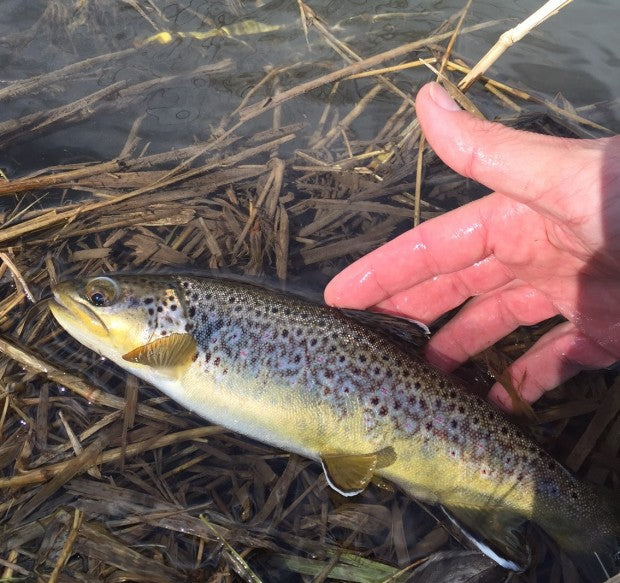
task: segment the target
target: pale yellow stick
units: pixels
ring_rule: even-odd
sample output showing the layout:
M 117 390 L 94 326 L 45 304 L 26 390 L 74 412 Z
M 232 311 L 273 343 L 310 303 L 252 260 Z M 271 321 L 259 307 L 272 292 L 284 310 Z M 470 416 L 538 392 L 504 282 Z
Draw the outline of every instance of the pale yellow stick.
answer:
M 472 69 L 468 75 L 462 79 L 458 86 L 461 91 L 465 92 L 503 53 L 537 26 L 556 13 L 571 2 L 573 0 L 548 0 L 543 6 L 515 27 L 503 33 L 495 44 L 480 60 Z

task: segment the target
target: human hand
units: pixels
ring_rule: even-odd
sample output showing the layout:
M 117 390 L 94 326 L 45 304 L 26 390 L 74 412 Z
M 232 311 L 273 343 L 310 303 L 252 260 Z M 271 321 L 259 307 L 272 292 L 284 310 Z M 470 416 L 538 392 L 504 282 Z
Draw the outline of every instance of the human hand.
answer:
M 419 225 L 350 265 L 329 283 L 324 293 L 327 304 L 358 309 L 373 308 L 428 323 L 472 297 L 458 313 L 431 338 L 427 348 L 427 360 L 449 371 L 522 325 L 531 325 L 561 313 L 567 320 L 545 334 L 507 369 L 513 385 L 525 400 L 532 401 L 582 369 L 607 367 L 620 358 L 620 136 L 596 140 L 577 140 L 538 135 L 479 120 L 458 107 L 437 83 L 425 85 L 417 95 L 416 111 L 428 142 L 449 167 L 494 189 L 492 194 Z M 496 382 L 488 396 L 508 410 L 512 404 L 504 388 Z

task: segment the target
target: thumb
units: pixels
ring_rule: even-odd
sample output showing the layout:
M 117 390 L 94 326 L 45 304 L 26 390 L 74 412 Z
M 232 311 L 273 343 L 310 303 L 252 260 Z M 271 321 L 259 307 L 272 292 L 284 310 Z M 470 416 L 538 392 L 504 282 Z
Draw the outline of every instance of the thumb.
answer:
M 566 220 L 583 213 L 583 192 L 602 192 L 601 176 L 606 140 L 585 140 L 552 137 L 513 129 L 500 124 L 481 120 L 461 109 L 438 83 L 429 83 L 420 90 L 416 99 L 416 111 L 427 140 L 441 159 L 454 170 L 557 220 Z

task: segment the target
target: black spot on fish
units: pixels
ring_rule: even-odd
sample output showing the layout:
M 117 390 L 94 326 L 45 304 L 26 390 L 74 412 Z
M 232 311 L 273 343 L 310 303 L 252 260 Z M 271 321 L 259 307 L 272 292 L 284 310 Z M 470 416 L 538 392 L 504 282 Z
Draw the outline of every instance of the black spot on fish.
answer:
M 436 408 L 440 408 L 442 404 L 442 403 L 441 399 L 437 398 L 435 401 L 435 406 Z
M 430 432 L 431 431 L 433 427 L 433 423 L 430 421 L 425 424 L 425 429 Z
M 220 357 L 216 357 L 213 362 L 213 363 L 215 366 L 219 366 L 221 362 L 221 358 Z
M 374 405 L 378 405 L 379 401 L 378 397 L 372 397 L 371 400 L 371 404 Z
M 167 335 L 167 331 L 166 330 L 162 330 L 160 333 L 160 335 L 164 336 Z
M 421 389 L 421 383 L 419 381 L 415 381 L 413 387 L 414 385 L 414 389 L 419 390 Z
M 392 378 L 393 374 L 391 370 L 387 370 L 386 373 L 386 377 L 388 378 Z
M 396 400 L 395 400 L 393 405 L 395 410 L 399 410 L 401 408 L 401 404 L 400 401 Z
M 167 302 L 166 299 L 163 299 L 162 302 L 163 306 L 167 307 L 165 306 L 167 306 Z
M 193 327 L 193 325 L 189 322 L 185 324 L 184 329 L 187 332 L 191 331 Z
M 465 413 L 465 409 L 463 405 L 460 405 L 458 408 L 458 411 L 460 414 L 464 414 Z
M 228 301 L 230 303 L 235 303 L 236 301 L 236 300 L 235 296 L 229 296 Z
M 289 333 L 290 332 L 286 329 L 283 329 L 281 333 L 282 337 L 284 338 L 288 337 Z
M 548 469 L 551 470 L 555 469 L 555 464 L 551 461 L 549 461 L 547 465 Z
M 303 335 L 303 330 L 301 328 L 297 328 L 296 330 L 296 334 L 299 338 L 300 337 Z
M 331 389 L 329 387 L 325 387 L 323 391 L 323 394 L 326 396 L 330 394 L 331 393 Z
M 381 369 L 379 367 L 375 367 L 373 371 L 376 376 L 380 375 L 381 371 Z
M 191 300 L 195 302 L 199 301 L 198 300 L 198 293 L 195 292 L 191 294 Z M 209 297 L 208 299 L 210 299 Z
M 183 281 L 182 284 L 183 287 L 187 289 L 189 286 L 189 282 L 185 281 Z
M 379 414 L 382 416 L 386 416 L 388 412 L 388 410 L 386 406 L 382 406 L 379 411 Z
M 240 313 L 243 309 L 244 308 L 240 305 L 237 305 L 234 309 L 234 310 L 236 313 Z
M 425 399 L 420 399 L 419 401 L 419 405 L 422 410 L 426 410 L 428 407 L 428 406 Z
M 274 314 L 277 314 L 279 311 L 278 307 L 275 306 L 271 308 L 271 312 Z
M 458 422 L 455 420 L 451 420 L 450 424 L 452 429 L 457 429 L 458 425 Z
M 154 314 L 154 310 L 153 308 L 149 308 L 148 310 L 148 314 L 151 316 L 155 315 Z
M 192 360 L 192 362 L 194 362 L 198 359 L 199 353 L 197 352 L 193 355 Z
M 457 392 L 455 390 L 451 390 L 449 394 L 449 398 L 451 399 L 455 399 L 457 396 Z
M 325 378 L 330 379 L 332 379 L 334 376 L 333 372 L 330 370 L 326 370 L 324 373 Z
M 478 417 L 474 417 L 472 420 L 472 422 L 474 425 L 478 425 L 479 423 L 479 419 Z
M 310 341 L 310 346 L 315 347 L 317 343 L 317 339 L 315 338 L 311 338 Z
M 169 295 L 168 298 L 170 302 L 171 300 L 171 302 L 175 300 L 173 299 L 175 299 L 173 295 Z
M 196 310 L 195 306 L 190 306 L 188 310 L 188 314 L 190 318 L 193 318 L 195 316 L 196 312 Z
M 365 354 L 364 356 L 363 354 L 359 356 L 359 362 L 363 364 L 367 362 L 367 358 Z
M 151 297 L 144 299 L 144 303 L 145 305 L 149 305 L 149 304 L 153 303 L 154 299 Z
M 163 309 L 162 306 L 158 306 L 157 308 L 157 312 L 161 313 L 162 311 L 163 313 Z
M 409 394 L 408 399 L 409 404 L 414 405 L 416 404 L 416 396 L 414 395 L 410 395 Z
M 170 308 L 172 311 L 176 311 L 177 309 L 177 305 L 175 304 L 171 304 Z
M 501 427 L 501 432 L 503 435 L 507 435 L 509 433 L 509 429 L 508 426 L 505 425 Z
M 389 355 L 387 354 L 383 354 L 382 356 L 382 360 L 384 361 L 388 361 L 389 359 Z
M 288 316 L 292 313 L 291 312 L 290 308 L 285 308 L 284 311 L 284 315 Z
M 297 364 L 300 362 L 301 358 L 302 357 L 298 354 L 296 354 L 293 359 L 294 363 Z

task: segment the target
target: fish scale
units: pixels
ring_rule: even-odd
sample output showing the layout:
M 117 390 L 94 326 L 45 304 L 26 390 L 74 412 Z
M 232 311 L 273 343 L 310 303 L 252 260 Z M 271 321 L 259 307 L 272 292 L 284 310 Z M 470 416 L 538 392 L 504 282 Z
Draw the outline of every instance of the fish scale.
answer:
M 591 489 L 577 480 L 509 420 L 483 400 L 463 390 L 454 379 L 416 357 L 399 342 L 336 309 L 312 303 L 298 297 L 236 281 L 186 276 L 116 276 L 61 283 L 54 290 L 53 316 L 80 341 L 154 385 L 195 413 L 253 438 L 322 461 L 329 483 L 346 496 L 362 490 L 373 475 L 385 477 L 420 499 L 441 504 L 461 522 L 519 560 L 524 556 L 514 532 L 524 519 L 536 522 L 570 553 L 606 551 L 618 535 L 617 522 Z M 518 568 L 518 560 L 505 563 Z

